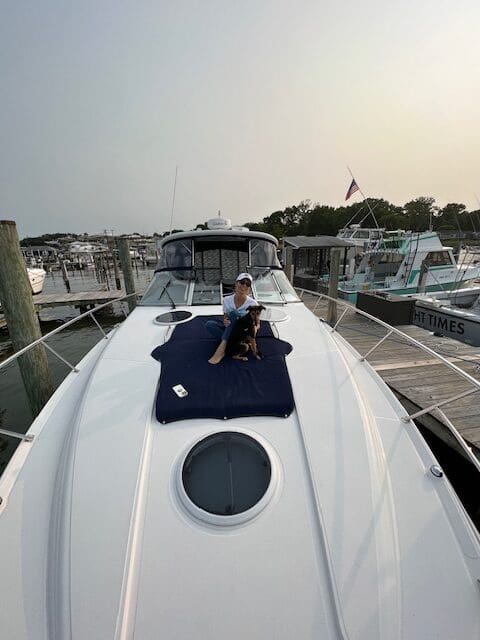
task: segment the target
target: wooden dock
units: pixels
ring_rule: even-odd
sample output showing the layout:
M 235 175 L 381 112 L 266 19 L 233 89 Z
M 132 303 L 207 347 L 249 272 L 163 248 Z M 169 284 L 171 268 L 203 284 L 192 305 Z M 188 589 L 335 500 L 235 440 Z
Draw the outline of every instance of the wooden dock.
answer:
M 94 291 L 71 293 L 38 294 L 33 296 L 33 303 L 37 312 L 44 308 L 49 308 L 63 306 L 71 306 L 80 309 L 82 312 L 96 305 L 106 304 L 126 295 L 126 291 L 122 290 L 99 291 Z M 0 306 L 0 329 L 6 328 L 7 324 L 4 316 L 1 312 Z
M 443 400 L 471 389 L 472 385 L 442 363 L 400 337 L 393 334 L 366 359 L 392 389 L 422 408 L 426 408 L 439 400 Z M 446 337 L 439 337 L 424 329 L 411 325 L 404 325 L 397 328 L 440 354 L 476 379 L 480 380 L 480 347 L 473 347 Z M 480 392 L 442 406 L 441 410 L 468 443 L 480 448 Z M 383 327 L 349 309 L 337 329 L 340 335 L 344 338 L 362 355 L 367 353 L 387 332 Z M 326 317 L 327 301 L 321 299 L 314 314 L 322 318 Z M 312 310 L 319 297 L 309 294 L 304 294 L 303 301 Z M 339 306 L 339 317 L 343 309 Z
M 125 290 L 112 290 L 108 291 L 94 291 L 71 293 L 38 294 L 33 297 L 34 307 L 38 310 L 45 308 L 62 306 L 89 307 L 98 304 L 104 304 L 126 295 Z

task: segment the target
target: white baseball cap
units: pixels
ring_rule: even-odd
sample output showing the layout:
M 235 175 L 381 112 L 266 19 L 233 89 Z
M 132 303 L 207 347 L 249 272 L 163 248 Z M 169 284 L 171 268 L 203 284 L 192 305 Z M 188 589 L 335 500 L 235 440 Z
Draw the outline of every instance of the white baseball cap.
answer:
M 240 273 L 236 279 L 236 281 L 240 281 L 244 279 L 248 279 L 252 284 L 252 280 L 253 280 L 251 275 L 247 273 Z

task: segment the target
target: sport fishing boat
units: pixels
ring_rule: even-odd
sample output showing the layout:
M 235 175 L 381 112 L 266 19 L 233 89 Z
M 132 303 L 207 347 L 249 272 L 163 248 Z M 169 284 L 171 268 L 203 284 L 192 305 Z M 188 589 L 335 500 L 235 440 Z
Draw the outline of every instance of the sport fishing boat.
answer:
M 27 267 L 27 271 L 30 282 L 32 288 L 32 292 L 34 295 L 42 292 L 44 283 L 46 276 L 46 271 L 42 268 L 33 268 Z
M 355 254 L 349 254 L 348 257 L 352 257 L 357 253 L 365 251 L 374 248 L 383 237 L 384 233 L 386 233 L 385 228 L 373 227 L 375 228 L 363 227 L 360 224 L 352 224 L 339 230 L 336 237 L 347 241 L 353 244 L 352 250 Z
M 341 298 L 355 302 L 359 291 L 374 291 L 399 295 L 415 293 L 421 288 L 426 292 L 445 291 L 458 288 L 469 283 L 480 276 L 480 265 L 457 265 L 451 248 L 443 246 L 437 234 L 431 231 L 418 233 L 406 232 L 385 236 L 375 248 L 366 250 L 354 272 L 340 281 L 338 291 Z M 423 281 L 421 277 L 422 267 L 425 271 Z
M 162 240 L 159 267 L 139 306 L 80 362 L 55 392 L 17 448 L 0 481 L 1 606 L 0 623 L 3 638 L 26 639 L 243 639 L 247 638 L 369 640 L 478 638 L 480 633 L 480 538 L 433 454 L 398 400 L 358 353 L 306 308 L 288 281 L 277 260 L 277 240 L 262 232 L 218 229 L 173 234 Z M 204 328 L 208 319 L 222 317 L 222 295 L 231 292 L 240 271 L 253 276 L 252 296 L 266 307 L 256 341 L 263 357 L 242 362 L 226 357 L 217 365 L 207 363 L 217 345 Z

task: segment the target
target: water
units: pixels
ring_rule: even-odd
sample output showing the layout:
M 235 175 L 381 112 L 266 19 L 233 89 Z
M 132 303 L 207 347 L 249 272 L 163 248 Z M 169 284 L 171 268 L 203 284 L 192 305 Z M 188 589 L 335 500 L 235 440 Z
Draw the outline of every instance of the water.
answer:
M 32 416 L 17 363 L 15 362 L 0 370 L 0 428 L 23 433 L 27 431 L 32 421 Z M 77 364 L 88 351 L 102 339 L 102 334 L 91 318 L 81 320 L 49 339 L 48 344 L 73 365 Z M 99 274 L 90 269 L 86 270 L 69 272 L 71 292 L 107 290 L 116 291 L 113 271 Z M 65 306 L 45 309 L 40 312 L 41 329 L 43 335 L 79 315 L 79 310 L 72 307 Z M 126 303 L 116 303 L 111 310 L 98 312 L 95 316 L 106 333 L 125 318 L 123 309 L 127 309 Z M 52 354 L 47 352 L 51 375 L 56 388 L 70 372 L 69 368 Z M 0 473 L 3 471 L 19 443 L 17 439 L 0 436 Z M 60 270 L 47 274 L 42 293 L 66 293 L 66 288 Z M 136 289 L 140 294 L 145 290 L 153 274 L 153 268 L 138 267 L 133 269 Z M 7 331 L 0 331 L 0 360 L 4 360 L 12 354 L 13 350 Z

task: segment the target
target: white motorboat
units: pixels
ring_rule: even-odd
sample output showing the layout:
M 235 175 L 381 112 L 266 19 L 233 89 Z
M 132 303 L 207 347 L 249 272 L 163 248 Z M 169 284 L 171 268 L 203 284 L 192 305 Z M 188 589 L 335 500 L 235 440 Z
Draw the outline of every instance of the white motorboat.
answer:
M 418 233 L 402 232 L 396 236 L 384 237 L 375 248 L 366 250 L 352 275 L 348 276 L 341 281 L 338 288 L 339 296 L 354 303 L 359 291 L 374 291 L 399 295 L 416 293 L 420 287 L 422 266 L 426 268 L 425 280 L 423 286 L 424 292 L 445 291 L 459 288 L 480 276 L 480 264 L 457 265 L 451 248 L 442 245 L 437 233 L 430 231 Z
M 160 266 L 140 305 L 69 374 L 32 425 L 0 479 L 1 608 L 0 626 L 4 639 L 184 639 L 315 638 L 351 640 L 472 639 L 480 635 L 480 541 L 476 530 L 423 438 L 403 408 L 372 368 L 342 339 L 304 307 L 277 262 L 275 239 L 267 234 L 229 229 L 174 234 L 162 240 Z M 252 273 L 254 297 L 267 307 L 258 341 L 264 359 L 241 362 L 226 358 L 214 367 L 206 361 L 216 347 L 204 329 L 208 317 L 222 317 L 222 295 L 231 290 L 238 272 Z
M 44 283 L 46 276 L 46 271 L 42 268 L 33 268 L 27 267 L 27 271 L 33 294 L 37 294 L 42 292 Z

